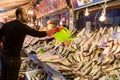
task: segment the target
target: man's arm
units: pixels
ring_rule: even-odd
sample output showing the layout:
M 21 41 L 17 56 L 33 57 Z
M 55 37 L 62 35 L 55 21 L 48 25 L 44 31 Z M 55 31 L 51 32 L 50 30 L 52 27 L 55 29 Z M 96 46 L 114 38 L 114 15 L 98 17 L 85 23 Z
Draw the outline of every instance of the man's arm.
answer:
M 45 31 L 38 31 L 30 27 L 25 24 L 24 25 L 24 30 L 23 28 L 24 33 L 35 37 L 43 37 L 47 36 L 47 32 Z
M 61 27 L 54 28 L 50 30 L 46 31 L 38 31 L 34 29 L 29 27 L 26 25 L 25 24 L 24 29 L 25 34 L 26 34 L 36 37 L 44 37 L 49 36 L 49 37 L 53 35 L 53 34 L 62 30 L 64 28 L 60 26 Z

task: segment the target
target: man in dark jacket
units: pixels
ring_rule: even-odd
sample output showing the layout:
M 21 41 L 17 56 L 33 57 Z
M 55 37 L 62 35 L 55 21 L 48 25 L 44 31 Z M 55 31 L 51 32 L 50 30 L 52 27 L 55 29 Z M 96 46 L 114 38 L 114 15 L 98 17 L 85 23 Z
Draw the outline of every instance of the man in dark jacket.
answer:
M 20 67 L 21 63 L 20 54 L 21 49 L 26 35 L 30 35 L 36 37 L 44 37 L 51 33 L 53 34 L 54 33 L 60 30 L 59 28 L 53 29 L 55 30 L 46 31 L 42 31 L 40 32 L 31 28 L 25 24 L 24 24 L 27 20 L 27 15 L 26 11 L 22 8 L 18 8 L 16 11 L 16 20 L 11 21 L 7 23 L 4 25 L 3 26 L 1 30 L 0 28 L 0 36 L 4 36 L 5 38 L 3 43 L 2 58 L 1 56 L 2 62 L 2 80 L 17 80 Z

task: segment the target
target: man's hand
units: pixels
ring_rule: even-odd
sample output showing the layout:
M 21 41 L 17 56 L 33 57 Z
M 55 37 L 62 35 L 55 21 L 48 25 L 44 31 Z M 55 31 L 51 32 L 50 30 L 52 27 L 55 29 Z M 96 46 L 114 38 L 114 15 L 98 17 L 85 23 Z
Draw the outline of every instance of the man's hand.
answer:
M 53 36 L 55 33 L 60 31 L 64 28 L 61 26 L 54 28 L 48 31 L 47 34 L 49 37 Z

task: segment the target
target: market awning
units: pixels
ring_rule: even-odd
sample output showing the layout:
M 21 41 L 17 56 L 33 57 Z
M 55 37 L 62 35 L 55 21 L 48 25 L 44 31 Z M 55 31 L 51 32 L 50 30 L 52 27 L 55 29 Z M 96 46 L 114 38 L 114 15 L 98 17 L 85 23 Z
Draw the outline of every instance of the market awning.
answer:
M 28 7 L 31 5 L 31 2 L 34 2 L 38 0 L 0 0 L 0 17 L 8 18 L 7 19 L 8 21 L 14 19 L 15 18 L 15 14 L 14 13 L 16 9 L 16 8 L 21 7 L 27 8 Z

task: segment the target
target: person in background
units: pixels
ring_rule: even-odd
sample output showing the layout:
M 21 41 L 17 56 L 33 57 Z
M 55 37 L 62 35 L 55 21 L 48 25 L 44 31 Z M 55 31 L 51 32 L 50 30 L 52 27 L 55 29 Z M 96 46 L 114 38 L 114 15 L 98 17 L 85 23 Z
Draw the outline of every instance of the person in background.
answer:
M 18 79 L 18 75 L 21 64 L 20 52 L 24 41 L 26 35 L 30 35 L 36 37 L 40 37 L 51 36 L 56 32 L 60 31 L 63 28 L 61 27 L 54 28 L 48 31 L 38 31 L 32 28 L 31 28 L 25 24 L 27 21 L 27 12 L 22 8 L 18 8 L 15 13 L 16 15 L 16 20 L 11 21 L 6 23 L 7 24 L 4 24 L 0 30 L 0 37 L 4 36 L 5 38 L 3 44 L 2 57 L 1 55 L 2 65 L 2 73 L 1 80 L 16 80 Z

